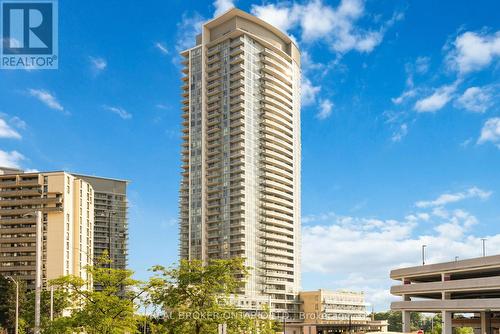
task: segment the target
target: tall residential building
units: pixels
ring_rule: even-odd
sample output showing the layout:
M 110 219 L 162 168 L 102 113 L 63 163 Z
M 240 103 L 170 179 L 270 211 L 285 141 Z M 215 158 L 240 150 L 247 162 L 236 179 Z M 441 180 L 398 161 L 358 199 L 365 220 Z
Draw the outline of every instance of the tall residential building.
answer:
M 110 266 L 116 269 L 127 269 L 128 241 L 128 229 L 127 210 L 128 206 L 127 197 L 127 181 L 86 175 L 74 174 L 77 177 L 91 184 L 94 190 L 94 259 L 98 259 L 106 252 L 109 256 L 111 261 Z
M 48 280 L 71 274 L 88 279 L 85 266 L 93 263 L 94 193 L 92 186 L 82 179 L 64 172 L 25 173 L 19 170 L 5 169 L 0 168 L 0 274 L 10 276 L 26 281 L 28 287 L 33 288 L 35 283 L 36 257 L 36 226 L 35 211 L 41 210 L 42 214 L 42 281 L 45 286 Z
M 288 36 L 268 23 L 237 9 L 233 9 L 202 25 L 202 32 L 196 39 L 196 46 L 183 52 L 182 103 L 182 177 L 180 193 L 180 258 L 185 259 L 199 259 L 206 262 L 212 259 L 243 257 L 252 270 L 244 288 L 236 301 L 244 308 L 257 309 L 269 303 L 274 314 L 287 313 L 292 316 L 299 313 L 298 295 L 300 284 L 300 168 L 301 164 L 300 129 L 300 54 L 298 48 Z

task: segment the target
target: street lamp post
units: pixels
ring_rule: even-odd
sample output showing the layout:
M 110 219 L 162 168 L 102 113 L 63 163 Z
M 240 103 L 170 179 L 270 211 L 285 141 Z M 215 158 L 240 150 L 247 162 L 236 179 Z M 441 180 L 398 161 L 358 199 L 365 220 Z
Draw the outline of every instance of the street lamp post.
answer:
M 42 223 L 42 210 L 32 210 L 34 211 L 29 211 L 22 216 L 24 217 L 30 215 L 35 214 L 36 222 L 36 233 L 35 268 L 35 315 L 34 320 L 35 324 L 34 330 L 34 334 L 40 334 L 40 302 L 41 298 L 42 278 L 42 242 L 43 238 Z
M 425 265 L 425 250 L 427 246 L 428 245 L 422 245 L 422 265 Z
M 18 334 L 19 322 L 19 282 L 14 279 L 14 278 L 10 276 L 6 276 L 6 278 L 11 280 L 16 286 L 16 300 L 15 319 L 15 334 Z
M 34 334 L 40 334 L 40 301 L 41 297 L 42 275 L 42 214 L 40 210 L 35 211 L 36 221 L 36 264 L 35 287 L 35 323 Z
M 53 321 L 54 319 L 54 286 L 51 286 L 50 293 L 50 320 Z
M 486 249 L 485 244 L 487 239 L 485 238 L 480 239 L 482 240 L 482 256 L 485 257 L 486 255 Z

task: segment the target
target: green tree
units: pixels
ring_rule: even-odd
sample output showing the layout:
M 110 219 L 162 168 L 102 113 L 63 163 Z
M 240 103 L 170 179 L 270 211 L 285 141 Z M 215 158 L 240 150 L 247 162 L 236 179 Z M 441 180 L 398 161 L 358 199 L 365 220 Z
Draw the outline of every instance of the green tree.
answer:
M 398 311 L 389 311 L 376 313 L 374 315 L 375 320 L 388 320 L 388 331 L 393 332 L 402 332 L 402 312 Z M 416 312 L 411 312 L 411 324 L 410 326 L 412 331 L 418 330 L 422 328 L 423 322 L 422 318 L 420 313 Z
M 15 316 L 16 294 L 16 286 L 13 282 L 6 278 L 0 275 L 0 328 L 8 329 L 13 331 L 15 326 Z M 19 309 L 21 314 L 27 303 L 25 291 L 26 291 L 26 285 L 24 281 L 19 281 Z M 20 315 L 20 328 L 23 328 L 24 320 L 22 319 L 22 315 Z
M 107 259 L 100 259 L 95 266 L 87 266 L 86 269 L 93 281 L 87 281 L 75 276 L 67 276 L 51 281 L 51 284 L 67 292 L 67 295 L 71 310 L 71 315 L 66 317 L 59 317 L 48 325 L 44 333 L 65 334 L 65 333 L 84 332 L 88 334 L 113 334 L 136 333 L 138 317 L 134 314 L 138 307 L 136 303 L 144 292 L 145 288 L 141 282 L 132 278 L 133 271 L 109 268 L 104 265 Z M 103 289 L 98 291 L 92 289 L 92 282 L 100 285 Z
M 23 320 L 27 328 L 34 328 L 35 299 L 35 291 L 28 291 L 26 294 L 26 302 L 24 303 L 20 313 Z M 64 310 L 70 307 L 69 293 L 62 289 L 55 289 L 53 294 L 54 298 L 53 309 L 54 307 L 54 319 L 62 316 Z M 40 297 L 40 312 L 41 328 L 48 328 L 50 321 L 50 306 L 51 294 L 50 290 L 42 290 Z
M 166 311 L 164 322 L 164 333 L 175 334 L 210 334 L 217 333 L 218 324 L 227 323 L 228 332 L 238 334 L 246 332 L 255 332 L 255 328 L 260 328 L 264 334 L 271 333 L 273 321 L 257 317 L 249 317 L 231 302 L 231 295 L 237 293 L 248 273 L 249 268 L 244 266 L 244 260 L 240 258 L 228 260 L 214 260 L 205 265 L 200 261 L 196 260 L 190 261 L 182 260 L 178 267 L 167 268 L 160 266 L 153 267 L 155 275 L 150 281 L 150 303 L 157 306 Z
M 442 324 L 442 320 L 441 313 L 440 315 L 439 313 L 425 319 L 424 324 L 422 327 L 425 333 L 436 334 L 441 334 Z
M 456 334 L 472 334 L 474 333 L 474 329 L 471 327 L 457 327 L 453 328 L 453 333 Z

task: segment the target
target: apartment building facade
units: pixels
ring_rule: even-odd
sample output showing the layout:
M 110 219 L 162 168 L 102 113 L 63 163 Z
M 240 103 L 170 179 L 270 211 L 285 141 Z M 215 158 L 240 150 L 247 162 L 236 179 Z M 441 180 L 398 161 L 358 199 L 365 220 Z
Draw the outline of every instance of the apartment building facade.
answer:
M 48 281 L 65 275 L 75 275 L 87 280 L 91 281 L 86 272 L 85 266 L 93 263 L 94 194 L 92 186 L 83 180 L 65 172 L 27 173 L 17 170 L 0 168 L 0 274 L 25 281 L 29 288 L 33 288 L 35 283 L 36 261 L 36 240 L 37 236 L 36 221 L 36 211 L 41 211 L 42 229 L 41 245 L 42 255 L 42 284 L 46 286 Z
M 305 316 L 305 322 L 312 323 L 319 321 L 342 321 L 347 323 L 349 321 L 367 321 L 367 305 L 363 292 L 343 291 L 330 291 L 321 289 L 313 291 L 304 291 L 300 292 L 300 299 L 302 303 L 301 309 Z
M 237 301 L 243 308 L 258 309 L 269 303 L 274 314 L 298 315 L 299 309 L 298 294 L 300 286 L 300 155 L 300 54 L 298 48 L 288 36 L 269 24 L 243 11 L 233 9 L 205 23 L 194 47 L 183 52 L 182 103 L 182 177 L 180 191 L 180 258 L 185 259 L 197 259 L 207 262 L 212 259 L 243 257 L 252 270 Z
M 300 318 L 302 322 L 297 324 L 289 324 L 287 333 L 309 334 L 346 333 L 387 332 L 388 325 L 388 321 L 377 321 L 369 317 L 364 292 L 348 291 L 332 291 L 321 289 L 312 291 L 300 291 L 301 311 Z
M 73 174 L 77 177 L 91 184 L 94 190 L 94 261 L 106 254 L 109 256 L 110 262 L 109 267 L 116 269 L 127 269 L 128 245 L 128 219 L 127 214 L 128 210 L 127 191 L 128 181 L 101 177 L 78 174 Z

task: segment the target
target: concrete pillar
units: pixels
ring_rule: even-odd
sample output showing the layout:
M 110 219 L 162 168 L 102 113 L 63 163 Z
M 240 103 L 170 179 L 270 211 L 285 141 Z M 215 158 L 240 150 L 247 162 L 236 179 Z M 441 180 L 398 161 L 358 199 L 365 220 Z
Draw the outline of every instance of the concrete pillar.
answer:
M 409 311 L 402 311 L 402 332 L 405 333 L 410 333 L 411 331 L 411 312 Z
M 442 334 L 452 334 L 452 312 L 448 311 L 442 311 L 442 322 L 443 320 L 442 327 Z
M 482 311 L 484 312 L 480 312 L 480 321 L 481 327 L 480 325 L 481 331 L 480 329 L 480 334 L 486 334 L 488 333 L 488 329 L 487 318 L 486 312 Z

